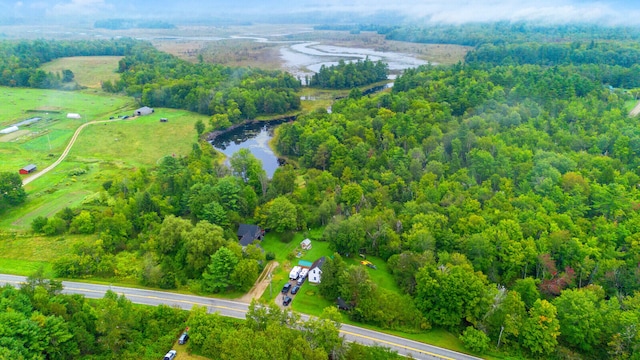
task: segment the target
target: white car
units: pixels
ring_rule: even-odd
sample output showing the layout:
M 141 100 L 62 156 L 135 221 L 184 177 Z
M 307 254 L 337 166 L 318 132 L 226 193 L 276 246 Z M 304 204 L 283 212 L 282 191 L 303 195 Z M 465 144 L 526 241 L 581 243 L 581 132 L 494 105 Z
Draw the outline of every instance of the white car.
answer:
M 177 355 L 177 351 L 175 350 L 171 350 L 165 355 L 163 360 L 171 360 L 175 359 L 176 355 Z

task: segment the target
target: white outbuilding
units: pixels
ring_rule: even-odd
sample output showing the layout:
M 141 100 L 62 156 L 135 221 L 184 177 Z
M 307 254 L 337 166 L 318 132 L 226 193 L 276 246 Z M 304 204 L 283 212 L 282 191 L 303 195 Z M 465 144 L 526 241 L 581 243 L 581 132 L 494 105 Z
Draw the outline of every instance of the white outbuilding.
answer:
M 311 240 L 307 238 L 308 239 L 303 240 L 300 244 L 301 248 L 305 250 L 310 250 L 312 247 Z

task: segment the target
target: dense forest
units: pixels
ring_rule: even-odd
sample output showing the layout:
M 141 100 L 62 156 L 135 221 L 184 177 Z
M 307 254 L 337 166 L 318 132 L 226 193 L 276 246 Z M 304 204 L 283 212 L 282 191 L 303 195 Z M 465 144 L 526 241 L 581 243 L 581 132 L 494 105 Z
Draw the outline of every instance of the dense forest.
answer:
M 368 59 L 352 62 L 346 62 L 341 59 L 337 65 L 328 66 L 322 65 L 318 73 L 315 73 L 310 80 L 310 86 L 331 89 L 349 89 L 386 80 L 388 75 L 388 65 L 380 61 L 375 62 Z
M 113 359 L 117 358 L 134 359 L 159 359 L 172 348 L 177 338 L 185 328 L 189 329 L 190 340 L 188 346 L 189 351 L 217 359 L 327 359 L 331 354 L 347 360 L 386 359 L 390 360 L 401 359 L 396 353 L 380 347 L 367 347 L 356 344 L 348 344 L 340 336 L 337 310 L 329 309 L 319 318 L 301 322 L 299 317 L 276 306 L 251 305 L 245 321 L 225 318 L 217 314 L 207 314 L 206 308 L 197 308 L 189 312 L 163 305 L 153 307 L 133 305 L 130 300 L 109 290 L 102 299 L 89 300 L 82 296 L 61 294 L 62 286 L 58 281 L 45 279 L 39 274 L 31 277 L 18 289 L 8 285 L 0 288 L 0 359 Z
M 66 209 L 52 217 L 35 219 L 32 229 L 48 234 L 76 233 L 99 234 L 95 245 L 74 248 L 74 255 L 59 260 L 54 266 L 60 276 L 101 276 L 137 280 L 146 285 L 211 292 L 243 289 L 240 273 L 255 275 L 272 256 L 252 247 L 243 252 L 235 242 L 237 223 L 252 220 L 286 239 L 294 231 L 322 227 L 324 239 L 337 254 L 327 261 L 319 291 L 330 302 L 340 295 L 351 307 L 349 318 L 381 327 L 417 331 L 438 326 L 459 335 L 466 347 L 476 352 L 501 351 L 512 356 L 535 358 L 636 359 L 640 356 L 640 189 L 640 131 L 638 119 L 629 117 L 626 102 L 634 99 L 634 88 L 635 46 L 629 43 L 578 42 L 528 46 L 524 44 L 484 45 L 468 54 L 467 62 L 451 66 L 425 66 L 407 71 L 397 79 L 391 92 L 367 96 L 357 94 L 333 103 L 331 114 L 322 108 L 279 127 L 274 147 L 293 164 L 279 168 L 269 180 L 258 162 L 248 151 L 235 154 L 226 168 L 207 142 L 195 144 L 189 157 L 163 157 L 158 166 L 105 182 L 100 196 L 75 209 Z M 172 95 L 184 71 L 212 71 L 223 79 L 225 68 L 201 64 L 188 64 L 148 51 L 122 59 L 122 81 L 110 85 L 149 100 L 153 94 Z M 400 292 L 378 286 L 362 267 L 348 268 L 341 259 L 362 254 L 386 260 Z M 286 84 L 283 95 L 296 88 L 286 75 L 275 75 L 263 81 Z M 228 101 L 212 102 L 227 107 L 212 111 L 214 122 L 229 113 Z M 176 93 L 177 102 L 198 90 L 212 95 L 208 87 Z M 614 83 L 611 73 L 632 75 Z M 216 93 L 242 92 L 242 80 L 238 87 Z M 517 29 L 504 30 L 513 33 L 516 44 L 521 39 Z M 574 28 L 556 30 L 570 35 Z M 264 85 L 266 89 L 279 89 L 278 85 Z M 616 32 L 603 29 L 602 37 Z
M 124 91 L 129 95 L 139 99 L 142 104 L 157 107 L 179 108 L 214 116 L 215 126 L 221 128 L 261 115 L 269 115 L 280 114 L 299 109 L 300 105 L 300 98 L 295 92 L 301 85 L 299 80 L 285 72 L 245 68 L 235 68 L 201 62 L 196 65 L 157 50 L 147 43 L 141 43 L 130 56 L 121 59 L 119 64 L 120 80 L 114 83 L 107 81 L 103 83 L 103 89 L 110 92 Z

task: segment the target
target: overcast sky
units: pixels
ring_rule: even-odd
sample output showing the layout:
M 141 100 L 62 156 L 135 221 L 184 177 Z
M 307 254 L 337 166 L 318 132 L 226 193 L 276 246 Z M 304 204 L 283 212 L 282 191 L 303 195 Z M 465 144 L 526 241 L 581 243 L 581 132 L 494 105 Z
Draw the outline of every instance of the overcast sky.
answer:
M 189 17 L 218 16 L 245 13 L 252 18 L 259 14 L 277 13 L 282 14 L 344 12 L 355 12 L 364 16 L 382 12 L 397 12 L 413 19 L 428 19 L 434 22 L 455 24 L 472 21 L 521 20 L 561 23 L 576 21 L 612 24 L 640 24 L 640 1 L 632 0 L 460 0 L 300 0 L 168 0 L 28 0 L 17 1 L 0 0 L 0 12 L 6 16 L 21 17 L 47 16 L 51 17 L 86 16 L 102 18 L 135 17 L 161 17 L 179 14 Z

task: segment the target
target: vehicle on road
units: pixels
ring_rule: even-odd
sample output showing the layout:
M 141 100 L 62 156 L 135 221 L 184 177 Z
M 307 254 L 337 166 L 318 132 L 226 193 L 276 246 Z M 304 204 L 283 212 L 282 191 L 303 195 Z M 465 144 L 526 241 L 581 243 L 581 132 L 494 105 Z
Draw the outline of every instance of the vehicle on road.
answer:
M 175 350 L 171 350 L 165 355 L 163 360 L 174 360 L 177 354 L 177 351 Z
M 184 332 L 183 332 L 178 341 L 179 344 L 182 345 L 186 344 L 189 338 L 188 332 L 186 331 Z
M 292 299 L 292 298 L 288 296 L 284 296 L 283 301 L 283 306 L 287 306 L 291 303 Z
M 299 291 L 300 287 L 301 286 L 296 285 L 292 288 L 291 293 L 292 294 L 294 295 Z
M 283 287 L 284 288 L 280 291 L 284 294 L 287 294 L 289 291 L 291 287 L 291 284 L 290 283 L 286 283 Z

